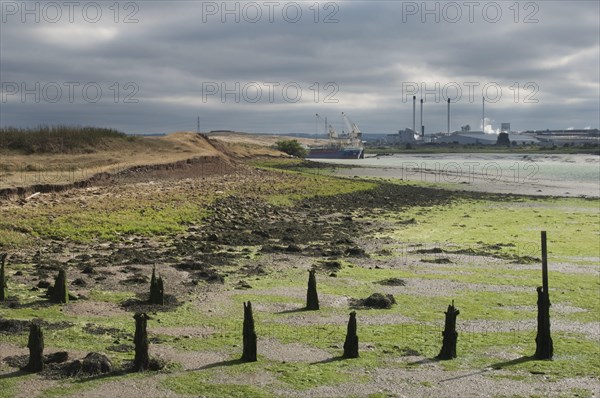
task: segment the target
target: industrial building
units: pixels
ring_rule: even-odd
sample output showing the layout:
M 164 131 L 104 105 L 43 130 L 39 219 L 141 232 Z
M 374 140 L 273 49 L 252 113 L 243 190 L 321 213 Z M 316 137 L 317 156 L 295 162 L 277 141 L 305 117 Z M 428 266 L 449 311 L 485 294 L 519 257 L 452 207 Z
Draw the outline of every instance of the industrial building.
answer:
M 456 131 L 449 135 L 438 136 L 435 142 L 441 144 L 478 145 L 495 145 L 497 142 L 498 135 L 494 134 L 487 134 L 480 131 L 462 131 L 460 132 Z M 539 140 L 532 135 L 511 133 L 508 135 L 512 145 L 535 145 L 539 144 Z
M 386 143 L 389 145 L 396 145 L 413 144 L 417 143 L 417 139 L 418 135 L 415 131 L 409 128 L 404 129 L 406 130 L 399 130 L 397 134 L 388 134 L 386 137 Z
M 435 143 L 444 144 L 452 144 L 467 145 L 471 144 L 482 145 L 495 145 L 497 141 L 497 134 L 485 134 L 484 132 L 480 131 L 460 132 L 456 131 L 449 135 L 438 136 L 435 141 Z
M 558 130 L 528 131 L 523 134 L 535 136 L 538 141 L 541 145 L 547 146 L 551 145 L 562 146 L 566 144 L 571 145 L 583 145 L 587 144 L 596 145 L 600 144 L 600 130 L 596 129 L 571 129 L 569 130 Z

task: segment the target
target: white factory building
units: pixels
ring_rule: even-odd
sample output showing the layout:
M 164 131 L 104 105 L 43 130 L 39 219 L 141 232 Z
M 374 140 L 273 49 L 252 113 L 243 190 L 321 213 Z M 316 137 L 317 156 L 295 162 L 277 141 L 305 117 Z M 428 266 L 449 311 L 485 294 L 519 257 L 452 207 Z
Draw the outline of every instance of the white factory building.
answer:
M 436 138 L 435 142 L 441 144 L 451 144 L 468 145 L 472 144 L 477 145 L 495 145 L 497 142 L 498 135 L 494 134 L 487 134 L 481 131 L 471 131 L 467 132 L 463 131 L 457 131 L 448 135 L 440 136 Z M 530 135 L 510 133 L 509 135 L 509 139 L 513 145 L 527 145 L 538 144 L 539 140 Z

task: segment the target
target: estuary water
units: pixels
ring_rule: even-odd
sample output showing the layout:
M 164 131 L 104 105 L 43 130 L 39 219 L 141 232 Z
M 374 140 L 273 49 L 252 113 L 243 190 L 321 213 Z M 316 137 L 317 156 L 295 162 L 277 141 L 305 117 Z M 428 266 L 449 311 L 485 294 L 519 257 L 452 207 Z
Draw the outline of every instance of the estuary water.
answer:
M 595 155 L 567 154 L 500 154 L 486 153 L 462 154 L 400 154 L 381 156 L 373 156 L 358 160 L 338 159 L 319 159 L 319 162 L 357 167 L 335 169 L 337 175 L 366 177 L 375 177 L 428 182 L 441 184 L 449 188 L 500 193 L 510 193 L 531 195 L 581 197 L 600 197 L 600 157 Z

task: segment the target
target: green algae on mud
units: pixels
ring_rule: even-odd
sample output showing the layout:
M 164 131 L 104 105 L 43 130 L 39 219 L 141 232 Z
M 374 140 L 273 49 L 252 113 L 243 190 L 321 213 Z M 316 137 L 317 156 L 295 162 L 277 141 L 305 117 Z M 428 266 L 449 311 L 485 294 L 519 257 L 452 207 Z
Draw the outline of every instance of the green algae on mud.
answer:
M 181 305 L 170 311 L 153 311 L 149 325 L 151 343 L 173 351 L 175 355 L 198 355 L 215 350 L 231 359 L 241 355 L 241 302 L 251 300 L 255 307 L 259 362 L 239 365 L 234 359 L 197 369 L 176 368 L 157 380 L 161 387 L 182 395 L 233 396 L 280 396 L 286 391 L 301 393 L 317 386 L 334 386 L 349 381 L 363 384 L 373 379 L 365 371 L 399 368 L 418 372 L 422 362 L 442 373 L 446 370 L 485 371 L 492 378 L 494 365 L 516 378 L 541 372 L 556 379 L 600 374 L 596 359 L 599 347 L 593 336 L 567 331 L 555 331 L 556 360 L 502 364 L 534 353 L 535 288 L 539 283 L 536 247 L 540 228 L 548 228 L 550 241 L 552 320 L 587 322 L 582 326 L 593 328 L 600 312 L 597 297 L 598 281 L 590 276 L 598 267 L 590 258 L 599 257 L 589 245 L 598 232 L 592 221 L 599 215 L 590 201 L 571 199 L 535 199 L 523 197 L 449 192 L 408 184 L 392 184 L 315 175 L 313 171 L 296 170 L 277 174 L 275 179 L 258 181 L 253 189 L 231 187 L 211 198 L 187 197 L 192 202 L 183 211 L 193 211 L 190 216 L 167 221 L 182 231 L 183 238 L 163 224 L 161 215 L 147 207 L 171 204 L 168 193 L 140 203 L 137 214 L 147 214 L 149 224 L 162 225 L 159 229 L 142 228 L 95 237 L 90 244 L 117 241 L 130 248 L 118 262 L 155 262 L 176 266 L 186 263 L 205 264 L 225 276 L 222 285 L 202 281 L 181 291 Z M 132 314 L 123 312 L 108 317 L 70 314 L 68 306 L 33 304 L 41 299 L 23 283 L 10 288 L 23 307 L 0 306 L 0 316 L 27 320 L 37 315 L 53 322 L 70 321 L 74 325 L 48 333 L 48 344 L 59 349 L 82 351 L 103 351 L 117 343 L 130 345 L 133 334 Z M 388 310 L 358 310 L 358 333 L 362 345 L 360 359 L 339 362 L 350 298 L 363 298 L 382 289 L 394 294 L 397 304 Z M 453 298 L 461 310 L 459 321 L 458 359 L 448 362 L 431 362 L 440 347 L 443 311 Z M 294 344 L 317 350 L 329 358 L 320 363 L 291 360 L 285 362 L 270 360 L 260 342 L 274 341 L 282 347 Z M 88 293 L 89 302 L 118 306 L 135 294 L 99 282 Z M 113 376 L 88 382 L 67 379 L 45 393 L 55 396 L 83 394 L 107 382 L 124 380 Z M 326 303 L 318 313 L 303 312 L 307 268 L 316 266 L 320 298 Z M 333 257 L 312 249 L 327 246 L 338 235 L 348 239 L 339 244 L 366 249 L 365 255 L 352 256 L 342 251 Z M 284 233 L 291 235 L 300 251 L 263 251 L 267 245 L 281 250 Z M 328 224 L 317 233 L 301 231 L 306 222 L 294 214 L 314 216 L 315 225 Z M 0 334 L 0 342 L 25 348 L 26 336 Z M 288 217 L 297 228 L 290 232 L 283 227 L 266 228 L 276 217 Z M 413 292 L 417 284 L 444 283 L 435 294 Z M 162 250 L 147 250 L 137 236 L 148 233 Z M 264 233 L 247 244 L 226 241 L 231 237 L 243 241 L 253 228 Z M 109 356 L 120 364 L 132 359 L 133 352 L 110 352 Z M 36 266 L 33 262 L 8 268 L 11 278 L 17 270 L 26 274 Z M 407 286 L 381 286 L 380 280 L 402 277 Z M 64 244 L 78 240 L 82 234 L 67 232 L 61 238 Z M 243 267 L 265 265 L 262 273 L 238 272 Z M 103 219 L 92 214 L 109 202 L 87 209 L 90 222 Z M 196 327 L 202 329 L 200 336 L 173 330 Z M 339 262 L 333 278 L 323 261 Z M 235 290 L 241 278 L 252 285 L 249 290 Z M 53 234 L 43 232 L 37 236 L 43 246 Z M 12 397 L 18 383 L 4 379 Z M 251 385 L 252 376 L 264 375 L 263 384 Z M 65 231 L 76 230 L 73 219 L 66 221 Z M 446 256 L 450 263 L 423 262 Z M 379 242 L 386 239 L 392 243 L 384 253 Z M 555 271 L 551 261 L 568 261 Z M 570 272 L 573 259 L 578 260 L 578 272 Z M 531 242 L 528 253 L 516 245 Z M 244 205 L 224 212 L 218 207 Z M 215 225 L 233 231 L 225 236 Z M 214 242 L 206 243 L 206 237 L 215 232 Z M 239 224 L 246 212 L 251 222 Z M 553 311 L 561 306 L 575 312 Z M 350 236 L 348 231 L 362 232 L 361 236 Z M 22 214 L 43 210 L 26 208 Z M 420 200 L 430 194 L 426 207 Z M 583 242 L 573 242 L 581 233 Z M 96 335 L 91 330 L 106 331 Z

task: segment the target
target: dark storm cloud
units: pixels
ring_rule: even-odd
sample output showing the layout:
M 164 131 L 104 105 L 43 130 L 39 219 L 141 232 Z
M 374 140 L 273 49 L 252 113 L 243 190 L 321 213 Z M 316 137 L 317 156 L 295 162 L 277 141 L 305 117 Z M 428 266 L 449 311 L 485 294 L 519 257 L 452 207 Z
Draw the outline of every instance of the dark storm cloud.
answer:
M 22 2 L 2 2 L 3 13 L 0 28 L 0 76 L 3 86 L 0 124 L 25 126 L 43 123 L 89 124 L 116 127 L 132 133 L 195 129 L 196 116 L 200 114 L 203 130 L 223 128 L 262 132 L 312 132 L 316 130 L 314 116 L 317 112 L 337 121 L 341 111 L 347 111 L 365 132 L 389 132 L 412 125 L 412 104 L 402 87 L 412 83 L 428 89 L 440 88 L 435 95 L 428 94 L 425 114 L 429 132 L 445 130 L 445 107 L 441 88 L 449 84 L 462 86 L 463 94 L 453 106 L 453 129 L 467 123 L 479 128 L 481 87 L 491 83 L 502 86 L 502 98 L 486 106 L 496 128 L 501 121 L 510 121 L 516 129 L 583 127 L 598 127 L 599 45 L 598 2 L 521 2 L 516 16 L 513 2 L 479 2 L 470 20 L 465 2 L 427 2 L 426 7 L 439 13 L 425 15 L 421 2 L 361 1 L 321 2 L 316 24 L 313 2 L 276 3 L 272 22 L 265 2 L 226 2 L 230 10 L 238 6 L 240 22 L 235 23 L 235 13 L 222 16 L 224 2 L 136 2 L 137 10 L 120 2 L 119 24 L 114 22 L 109 3 L 100 3 L 104 17 L 92 24 L 76 12 L 73 24 L 64 18 L 57 23 L 35 22 L 30 15 L 26 24 L 6 6 Z M 41 89 L 50 82 L 63 86 L 62 98 L 52 104 L 52 86 L 42 93 L 37 104 L 34 95 L 10 94 L 15 82 L 32 90 L 38 81 Z M 303 97 L 286 98 L 281 89 L 288 83 L 300 88 Z M 247 21 L 255 16 L 251 5 L 244 16 L 242 11 L 249 4 L 257 5 L 263 15 L 255 24 Z M 536 85 L 535 103 L 522 103 L 533 91 L 523 88 L 528 83 Z M 260 100 L 252 104 L 252 85 L 263 89 Z M 466 84 L 478 83 L 474 100 L 468 98 Z M 65 82 L 79 83 L 73 90 L 74 98 L 68 98 Z M 121 23 L 131 10 L 138 23 Z M 451 3 L 463 14 L 454 24 Z M 221 88 L 237 89 L 239 95 L 222 95 Z M 98 85 L 102 91 L 101 98 L 89 98 Z M 203 97 L 208 85 L 220 91 Z M 302 9 L 302 16 L 292 24 L 296 8 Z M 503 16 L 494 22 L 494 11 L 500 7 Z M 91 84 L 87 98 L 81 90 Z M 315 97 L 315 83 L 319 83 L 319 97 Z M 334 20 L 327 24 L 323 20 L 328 14 Z M 269 87 L 273 87 L 273 100 L 269 99 Z M 288 15 L 281 11 L 290 4 Z M 325 83 L 335 83 L 325 91 Z

